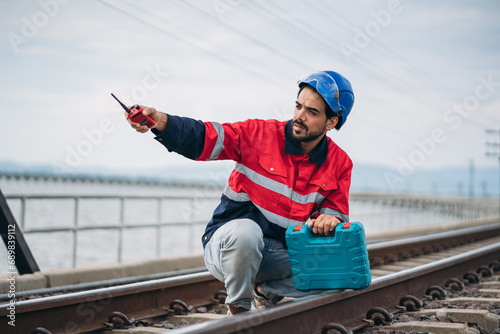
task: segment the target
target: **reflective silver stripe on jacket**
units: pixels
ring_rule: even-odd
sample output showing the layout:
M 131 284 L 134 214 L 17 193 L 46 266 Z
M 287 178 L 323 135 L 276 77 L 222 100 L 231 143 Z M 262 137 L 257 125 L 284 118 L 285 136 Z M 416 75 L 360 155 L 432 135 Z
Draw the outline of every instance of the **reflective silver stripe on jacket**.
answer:
M 225 190 L 224 188 L 223 194 L 229 198 L 230 199 L 237 202 L 245 202 L 250 201 L 250 199 L 247 193 L 238 193 L 231 189 L 229 185 L 226 185 Z
M 215 122 L 211 122 L 214 128 L 217 133 L 217 139 L 214 147 L 212 152 L 210 156 L 207 160 L 216 160 L 224 149 L 224 130 L 223 126 L 219 123 Z
M 311 203 L 320 204 L 326 198 L 318 192 L 314 192 L 306 195 L 302 195 L 295 192 L 284 184 L 281 183 L 262 175 L 243 165 L 238 163 L 236 164 L 234 169 L 240 173 L 245 175 L 253 182 L 261 186 L 278 194 L 286 197 L 297 203 L 305 205 Z
M 292 220 L 281 216 L 265 209 L 253 203 L 257 208 L 264 216 L 268 220 L 272 223 L 281 226 L 279 227 L 287 228 L 292 225 L 301 224 L 305 221 Z M 228 186 L 226 186 L 223 193 L 231 200 L 238 202 L 243 202 L 250 201 L 249 196 L 245 193 L 238 193 L 233 190 Z
M 275 224 L 286 229 L 287 228 L 293 225 L 302 224 L 306 223 L 304 222 L 306 221 L 302 221 L 290 219 L 286 218 L 274 213 L 264 209 L 260 207 L 254 203 L 254 204 L 265 217 L 266 219 Z
M 349 216 L 342 213 L 336 210 L 329 208 L 323 208 L 319 209 L 319 211 L 320 214 L 324 214 L 340 218 L 345 222 L 349 222 Z
M 262 208 L 254 203 L 254 204 L 268 220 L 282 227 L 286 228 L 293 224 L 302 224 L 305 222 L 302 222 L 285 218 Z M 223 192 L 228 198 L 234 201 L 239 202 L 243 202 L 250 201 L 248 194 L 244 193 L 238 193 L 231 189 L 230 186 L 226 186 Z M 345 222 L 349 222 L 349 216 L 342 213 L 336 210 L 329 208 L 320 208 L 316 213 L 324 214 L 340 218 L 342 220 Z

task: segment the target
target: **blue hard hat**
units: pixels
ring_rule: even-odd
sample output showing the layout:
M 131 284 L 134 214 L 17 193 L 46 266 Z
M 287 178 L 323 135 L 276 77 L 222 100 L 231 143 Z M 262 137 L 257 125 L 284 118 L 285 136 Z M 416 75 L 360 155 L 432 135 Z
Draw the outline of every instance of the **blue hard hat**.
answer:
M 354 96 L 351 84 L 345 77 L 336 72 L 330 71 L 320 71 L 309 75 L 298 82 L 299 88 L 306 84 L 312 86 L 320 94 L 331 109 L 340 119 L 335 128 L 338 130 L 343 126 L 352 108 L 354 101 Z

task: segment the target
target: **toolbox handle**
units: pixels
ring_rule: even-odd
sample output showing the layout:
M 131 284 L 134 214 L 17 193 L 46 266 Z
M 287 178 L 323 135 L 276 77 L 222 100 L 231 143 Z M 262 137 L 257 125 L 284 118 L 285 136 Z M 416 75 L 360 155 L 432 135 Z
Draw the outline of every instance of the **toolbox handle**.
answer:
M 329 236 L 315 234 L 314 235 L 313 230 L 309 225 L 305 224 L 301 224 L 294 227 L 293 231 L 300 231 L 303 227 L 307 230 L 304 231 L 312 237 L 317 238 L 331 238 L 332 241 L 337 239 L 337 229 L 341 228 L 341 223 L 339 223 L 335 228 L 331 233 L 333 234 L 327 235 Z
M 333 237 L 335 234 L 335 231 L 338 229 L 349 229 L 351 226 L 352 222 L 340 222 L 335 228 L 333 232 L 334 232 L 334 234 L 329 237 Z M 293 229 L 294 232 L 296 232 L 300 231 L 303 227 L 307 225 L 306 230 L 307 228 L 308 233 L 312 235 L 312 236 L 316 236 L 312 231 L 312 229 L 306 224 L 297 224 Z

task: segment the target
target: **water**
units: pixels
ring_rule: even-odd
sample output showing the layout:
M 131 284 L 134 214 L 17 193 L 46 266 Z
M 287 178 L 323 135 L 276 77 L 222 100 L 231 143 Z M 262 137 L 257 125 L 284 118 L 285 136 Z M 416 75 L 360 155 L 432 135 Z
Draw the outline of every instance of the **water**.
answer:
M 111 263 L 122 261 L 138 261 L 166 255 L 179 255 L 202 252 L 201 237 L 205 227 L 219 201 L 222 185 L 209 183 L 197 186 L 112 182 L 66 182 L 50 180 L 15 180 L 0 177 L 0 187 L 5 196 L 27 195 L 34 196 L 62 195 L 69 196 L 169 196 L 174 198 L 166 199 L 124 199 L 123 206 L 119 198 L 91 199 L 79 199 L 78 208 L 74 198 L 61 198 L 57 199 L 37 198 L 28 199 L 25 203 L 24 218 L 22 216 L 22 203 L 20 199 L 10 198 L 8 203 L 17 221 L 25 231 L 36 231 L 31 233 L 25 233 L 26 240 L 41 270 Z M 363 222 L 367 233 L 405 226 L 432 224 L 454 221 L 461 219 L 455 213 L 442 210 L 438 207 L 431 207 L 425 210 L 412 210 L 384 205 L 379 201 L 361 200 L 351 196 L 350 211 L 350 220 Z M 7 256 L 5 251 L 0 251 L 0 274 L 7 272 Z M 66 231 L 61 229 L 72 229 L 75 225 L 86 229 L 76 233 L 72 230 Z M 151 226 L 158 221 L 167 224 L 160 227 Z M 137 225 L 119 230 L 120 222 L 125 226 Z M 41 233 L 46 229 L 56 229 L 49 233 Z M 89 229 L 93 227 L 107 227 L 99 230 Z
M 75 199 L 71 198 L 48 199 L 43 197 L 25 200 L 24 220 L 22 216 L 22 203 L 20 199 L 12 198 L 8 199 L 9 206 L 16 220 L 22 227 L 24 231 L 36 231 L 25 234 L 25 238 L 41 270 L 70 267 L 77 266 L 112 263 L 120 261 L 136 261 L 153 258 L 159 256 L 202 253 L 201 235 L 217 204 L 223 186 L 210 184 L 201 187 L 129 184 L 123 183 L 57 182 L 45 180 L 9 180 L 0 178 L 0 187 L 6 197 L 20 195 L 39 196 L 168 196 L 179 195 L 179 199 L 132 199 L 124 201 L 122 212 L 120 198 L 92 199 L 79 199 L 77 211 Z M 0 253 L 0 274 L 5 274 L 8 270 L 6 253 L 3 249 Z M 80 227 L 89 229 L 75 233 L 71 231 L 37 232 L 46 229 L 72 229 L 75 224 Z M 154 224 L 158 221 L 167 224 L 158 228 L 144 225 Z M 119 230 L 121 215 L 123 215 L 123 226 L 136 225 L 138 227 L 127 227 Z M 89 228 L 106 226 L 106 229 L 97 230 Z M 77 253 L 73 256 L 74 245 Z

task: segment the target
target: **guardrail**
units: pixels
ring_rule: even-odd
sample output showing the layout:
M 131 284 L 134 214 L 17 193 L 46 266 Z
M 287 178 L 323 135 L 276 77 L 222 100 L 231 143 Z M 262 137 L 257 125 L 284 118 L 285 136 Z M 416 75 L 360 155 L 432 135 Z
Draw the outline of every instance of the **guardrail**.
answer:
M 136 229 L 147 229 L 153 232 L 154 238 L 150 241 L 154 242 L 154 256 L 160 256 L 161 228 L 187 228 L 186 248 L 191 252 L 196 249 L 193 240 L 194 231 L 197 226 L 201 228 L 205 226 L 208 221 L 199 217 L 209 201 L 218 201 L 219 196 L 211 198 L 200 198 L 185 196 L 42 196 L 7 196 L 7 200 L 22 230 L 29 240 L 30 235 L 63 232 L 71 232 L 72 240 L 62 240 L 72 243 L 71 266 L 75 267 L 78 250 L 78 234 L 87 231 L 117 231 L 117 246 L 115 259 L 118 263 L 123 261 L 124 231 Z M 91 211 L 97 206 L 98 214 Z M 54 221 L 62 217 L 61 221 Z M 168 212 L 164 209 L 168 206 Z
M 201 243 L 199 239 L 220 197 L 219 190 L 180 196 L 169 195 L 153 196 L 7 196 L 8 203 L 29 242 L 35 240 L 38 246 L 32 248 L 35 258 L 39 248 L 56 246 L 44 244 L 47 234 L 61 233 L 65 236 L 71 235 L 71 240 L 59 240 L 71 254 L 65 254 L 69 266 L 74 267 L 79 265 L 78 254 L 83 251 L 99 251 L 91 247 L 99 247 L 111 239 L 116 246 L 115 253 L 110 259 L 119 262 L 130 259 L 123 255 L 126 244 L 133 241 L 139 231 L 146 231 L 148 238 L 146 247 L 139 245 L 136 251 L 146 251 L 146 256 L 161 256 L 167 253 L 176 253 L 175 247 L 180 247 L 179 253 L 191 253 L 201 251 Z M 351 209 L 351 220 L 364 221 L 366 230 L 408 226 L 419 224 L 432 224 L 452 222 L 471 221 L 483 218 L 499 217 L 499 200 L 494 198 L 477 199 L 378 194 L 352 194 L 350 199 Z M 79 243 L 79 235 L 93 232 L 99 233 L 98 246 L 87 239 L 86 246 Z M 173 246 L 168 248 L 167 241 Z
M 375 194 L 352 194 L 350 198 L 351 210 L 351 220 L 355 220 L 363 222 L 369 222 L 374 221 L 376 229 L 383 229 L 387 228 L 419 225 L 451 223 L 473 221 L 480 219 L 496 218 L 500 219 L 500 200 L 497 198 L 479 198 L 409 195 Z M 365 229 L 369 230 L 370 225 L 366 224 Z

